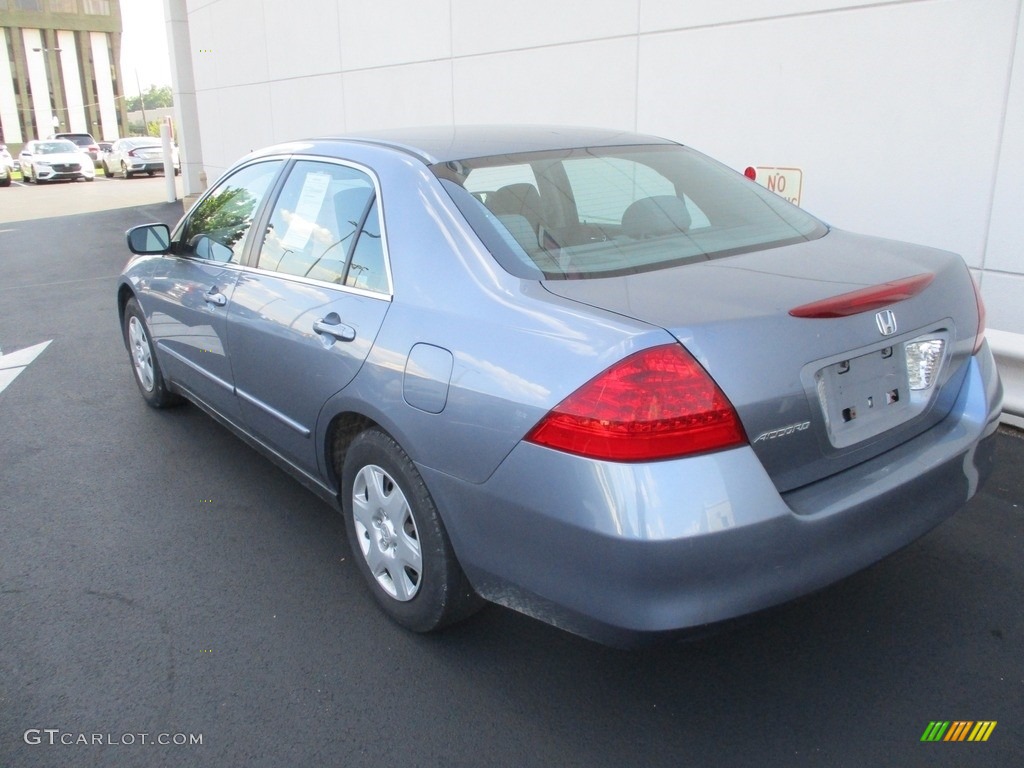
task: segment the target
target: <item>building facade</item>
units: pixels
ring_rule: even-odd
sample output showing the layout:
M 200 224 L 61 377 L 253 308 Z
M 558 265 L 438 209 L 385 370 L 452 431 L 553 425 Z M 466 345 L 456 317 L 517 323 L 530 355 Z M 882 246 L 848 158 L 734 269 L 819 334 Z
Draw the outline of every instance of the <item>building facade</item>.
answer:
M 60 132 L 87 132 L 99 140 L 118 138 L 127 124 L 120 67 L 121 21 L 119 0 L 0 0 L 0 141 L 16 150 L 26 141 Z

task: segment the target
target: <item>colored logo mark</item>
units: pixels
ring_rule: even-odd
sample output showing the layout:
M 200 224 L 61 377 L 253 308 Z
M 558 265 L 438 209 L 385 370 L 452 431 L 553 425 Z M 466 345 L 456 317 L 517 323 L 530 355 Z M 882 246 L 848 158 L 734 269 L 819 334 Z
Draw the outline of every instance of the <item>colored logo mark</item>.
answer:
M 920 739 L 922 742 L 953 741 L 959 742 L 966 741 L 978 742 L 987 741 L 995 728 L 997 721 L 931 721 Z

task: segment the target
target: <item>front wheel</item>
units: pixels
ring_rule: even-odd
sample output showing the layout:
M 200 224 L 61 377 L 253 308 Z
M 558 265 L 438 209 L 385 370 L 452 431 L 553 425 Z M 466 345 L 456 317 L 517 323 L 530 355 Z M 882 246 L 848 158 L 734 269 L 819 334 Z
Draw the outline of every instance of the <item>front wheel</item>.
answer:
M 181 399 L 167 389 L 153 346 L 142 312 L 135 298 L 130 298 L 125 307 L 123 333 L 133 367 L 134 378 L 144 399 L 150 407 L 161 408 L 176 404 Z
M 397 623 L 415 632 L 430 632 L 461 620 L 477 610 L 481 604 L 457 561 L 435 505 L 419 473 L 408 456 L 391 437 L 376 429 L 369 429 L 356 437 L 347 450 L 342 473 L 342 501 L 348 538 L 356 561 L 378 604 Z

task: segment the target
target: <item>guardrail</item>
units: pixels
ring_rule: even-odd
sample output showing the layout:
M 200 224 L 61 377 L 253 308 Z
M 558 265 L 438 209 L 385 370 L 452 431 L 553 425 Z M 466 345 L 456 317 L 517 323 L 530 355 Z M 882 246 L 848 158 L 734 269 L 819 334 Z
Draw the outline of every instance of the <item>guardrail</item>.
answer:
M 1019 427 L 1024 427 L 1024 334 L 988 329 L 986 329 L 986 337 L 995 358 L 1004 389 L 1003 422 Z

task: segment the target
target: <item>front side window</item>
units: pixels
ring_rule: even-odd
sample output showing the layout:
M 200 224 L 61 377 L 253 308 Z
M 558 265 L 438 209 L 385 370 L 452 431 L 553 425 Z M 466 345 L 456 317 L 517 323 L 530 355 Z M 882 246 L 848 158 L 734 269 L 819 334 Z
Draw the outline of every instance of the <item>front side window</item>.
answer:
M 176 252 L 182 255 L 234 264 L 241 262 L 247 235 L 255 215 L 281 165 L 280 160 L 257 163 L 243 167 L 224 180 L 192 211 L 183 230 Z
M 257 265 L 260 269 L 378 292 L 387 292 L 388 288 L 374 185 L 370 176 L 358 169 L 335 163 L 302 160 L 294 165 L 274 206 Z
M 607 277 L 655 270 L 818 238 L 828 229 L 808 214 L 708 158 L 683 146 L 669 145 L 596 147 L 494 156 L 439 163 L 432 168 L 480 238 L 508 271 L 523 277 L 558 279 Z

